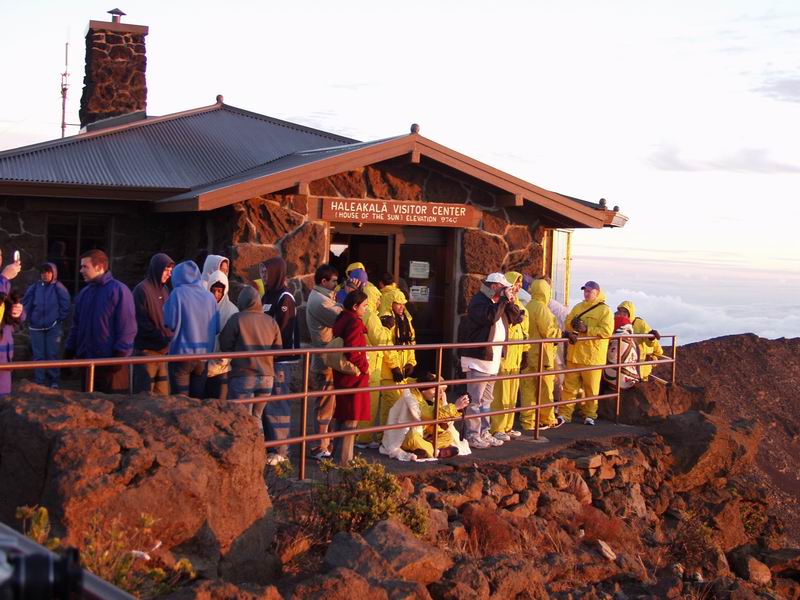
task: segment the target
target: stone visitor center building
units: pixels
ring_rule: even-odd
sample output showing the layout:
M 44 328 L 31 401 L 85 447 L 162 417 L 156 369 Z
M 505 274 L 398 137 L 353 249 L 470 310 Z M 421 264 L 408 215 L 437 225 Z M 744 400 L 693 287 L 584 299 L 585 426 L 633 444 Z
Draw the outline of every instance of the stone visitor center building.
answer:
M 21 290 L 39 276 L 35 267 L 47 260 L 57 264 L 61 281 L 74 293 L 79 290 L 78 256 L 95 246 L 108 252 L 114 276 L 131 286 L 143 278 L 151 254 L 164 250 L 176 260 L 193 259 L 201 266 L 206 254 L 223 254 L 231 259 L 232 292 L 258 276 L 257 263 L 277 255 L 284 256 L 297 301 L 301 307 L 313 285 L 313 270 L 326 261 L 343 268 L 353 260 L 364 263 L 373 282 L 387 270 L 409 286 L 418 342 L 455 341 L 458 319 L 486 273 L 511 270 L 553 277 L 555 292 L 563 301 L 568 284 L 569 232 L 576 228 L 622 227 L 627 219 L 615 209 L 548 191 L 423 137 L 415 125 L 407 135 L 363 142 L 230 106 L 220 96 L 209 106 L 160 117 L 146 116 L 145 39 L 149 28 L 121 22 L 117 13 L 112 22 L 90 21 L 87 37 L 86 72 L 80 112 L 80 134 L 0 153 L 0 244 L 6 257 L 18 248 L 25 273 L 14 283 Z

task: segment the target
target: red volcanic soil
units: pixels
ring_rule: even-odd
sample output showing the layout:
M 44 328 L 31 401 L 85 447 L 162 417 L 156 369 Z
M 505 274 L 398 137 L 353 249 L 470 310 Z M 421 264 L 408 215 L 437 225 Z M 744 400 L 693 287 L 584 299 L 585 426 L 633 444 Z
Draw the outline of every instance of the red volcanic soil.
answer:
M 755 419 L 764 426 L 764 434 L 755 462 L 749 473 L 750 477 L 767 486 L 771 493 L 765 501 L 776 514 L 781 514 L 789 536 L 795 542 L 800 541 L 800 338 L 769 340 L 750 334 L 721 337 L 678 347 L 678 380 L 682 385 L 704 387 L 707 412 L 726 416 L 731 419 Z

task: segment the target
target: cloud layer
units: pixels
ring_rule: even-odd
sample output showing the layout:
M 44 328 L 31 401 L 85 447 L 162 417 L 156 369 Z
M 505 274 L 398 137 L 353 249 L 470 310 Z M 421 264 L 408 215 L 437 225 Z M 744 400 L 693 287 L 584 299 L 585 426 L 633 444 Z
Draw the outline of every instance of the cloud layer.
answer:
M 650 165 L 658 169 L 668 171 L 713 171 L 768 174 L 783 173 L 800 173 L 800 165 L 794 165 L 777 161 L 771 158 L 768 150 L 760 148 L 743 148 L 731 154 L 711 159 L 702 159 L 684 158 L 676 147 L 663 145 L 650 155 L 647 161 Z M 800 80 L 797 80 L 798 92 L 798 101 L 800 101 Z

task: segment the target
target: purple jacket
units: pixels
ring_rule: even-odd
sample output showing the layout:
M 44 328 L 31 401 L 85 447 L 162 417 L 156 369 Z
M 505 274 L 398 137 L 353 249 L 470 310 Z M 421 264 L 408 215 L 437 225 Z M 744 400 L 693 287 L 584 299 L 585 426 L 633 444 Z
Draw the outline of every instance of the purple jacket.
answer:
M 76 296 L 73 322 L 65 346 L 65 355 L 80 358 L 104 358 L 116 356 L 131 356 L 133 349 L 133 343 L 137 330 L 135 311 L 132 293 L 125 285 L 114 279 L 110 271 L 89 282 Z
M 13 358 L 14 346 L 14 342 L 13 335 L 17 325 L 9 322 L 9 316 L 4 312 L 4 316 L 0 324 L 0 363 L 11 363 Z M 0 396 L 10 393 L 11 389 L 11 371 L 0 372 Z M 0 274 L 0 293 L 4 298 L 11 293 L 11 282 Z M 21 323 L 26 319 L 24 311 L 18 322 Z M 9 305 L 5 310 L 9 310 Z

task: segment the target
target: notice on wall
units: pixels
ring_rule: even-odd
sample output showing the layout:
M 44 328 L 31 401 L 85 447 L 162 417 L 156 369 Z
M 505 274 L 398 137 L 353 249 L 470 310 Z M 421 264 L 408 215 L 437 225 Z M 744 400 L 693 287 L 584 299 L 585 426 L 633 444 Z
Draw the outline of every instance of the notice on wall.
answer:
M 340 198 L 320 197 L 322 219 L 332 222 L 348 222 L 395 225 L 433 226 L 438 227 L 477 227 L 481 217 L 480 211 L 469 205 L 447 203 L 404 201 L 394 201 L 374 199 Z
M 410 286 L 410 295 L 409 300 L 412 302 L 429 302 L 430 288 L 427 286 Z
M 409 266 L 409 278 L 416 279 L 425 279 L 429 278 L 430 274 L 430 263 L 423 261 L 410 261 Z

